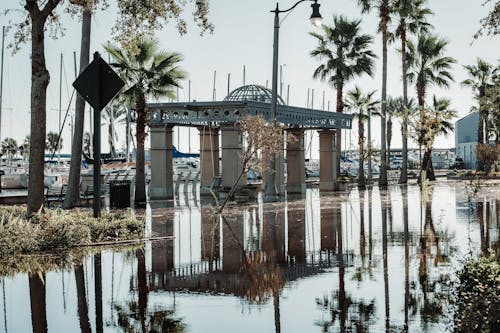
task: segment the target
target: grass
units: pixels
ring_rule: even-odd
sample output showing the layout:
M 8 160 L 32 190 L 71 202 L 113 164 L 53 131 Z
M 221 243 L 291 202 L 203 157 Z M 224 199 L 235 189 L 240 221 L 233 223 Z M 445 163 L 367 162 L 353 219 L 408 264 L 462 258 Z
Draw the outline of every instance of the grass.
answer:
M 52 253 L 59 251 L 110 241 L 115 241 L 142 238 L 144 233 L 144 222 L 134 218 L 130 212 L 116 213 L 104 213 L 100 219 L 93 218 L 90 211 L 82 210 L 45 210 L 35 215 L 28 220 L 25 213 L 27 208 L 21 206 L 0 207 L 0 262 L 12 256 L 28 254 Z

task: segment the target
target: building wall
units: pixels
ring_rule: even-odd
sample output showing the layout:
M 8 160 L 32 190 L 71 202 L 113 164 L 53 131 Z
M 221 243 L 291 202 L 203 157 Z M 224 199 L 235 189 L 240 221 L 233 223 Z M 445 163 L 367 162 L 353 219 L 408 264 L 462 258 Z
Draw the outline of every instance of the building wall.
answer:
M 457 156 L 462 158 L 466 169 L 475 169 L 476 167 L 476 152 L 477 142 L 467 142 L 469 143 L 464 143 L 458 144 L 457 149 Z
M 456 156 L 462 158 L 467 169 L 476 169 L 476 157 L 477 135 L 479 120 L 479 112 L 474 112 L 458 120 L 455 124 L 455 138 Z

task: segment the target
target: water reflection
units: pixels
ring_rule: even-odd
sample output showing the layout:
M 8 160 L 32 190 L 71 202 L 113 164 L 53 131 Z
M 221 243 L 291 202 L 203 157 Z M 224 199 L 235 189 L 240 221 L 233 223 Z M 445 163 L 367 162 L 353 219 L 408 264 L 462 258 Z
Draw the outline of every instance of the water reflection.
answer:
M 423 202 L 418 187 L 391 187 L 387 192 L 374 188 L 337 196 L 323 196 L 316 190 L 308 190 L 305 199 L 271 205 L 256 204 L 232 209 L 223 217 L 214 216 L 209 206 L 196 207 L 192 199 L 178 200 L 176 207 L 151 206 L 147 228 L 153 236 L 172 237 L 161 241 L 149 242 L 138 248 L 97 252 L 73 268 L 26 274 L 20 273 L 5 277 L 2 301 L 4 327 L 0 330 L 7 332 L 101 332 L 110 331 L 143 332 L 235 332 L 303 332 L 307 331 L 330 332 L 441 332 L 449 323 L 448 297 L 450 274 L 465 254 L 471 251 L 475 254 L 493 249 L 498 253 L 498 231 L 499 195 L 493 186 L 474 198 L 469 198 L 459 185 L 444 183 L 435 186 Z M 20 311 L 29 307 L 31 312 Z

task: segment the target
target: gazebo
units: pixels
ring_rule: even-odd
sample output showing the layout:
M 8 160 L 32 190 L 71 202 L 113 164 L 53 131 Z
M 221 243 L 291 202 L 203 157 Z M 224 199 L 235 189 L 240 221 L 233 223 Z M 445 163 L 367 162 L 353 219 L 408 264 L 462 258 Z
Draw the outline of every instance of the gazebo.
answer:
M 271 103 L 272 90 L 258 85 L 246 85 L 233 90 L 223 101 L 207 102 L 148 103 L 148 124 L 151 130 L 151 180 L 149 191 L 151 200 L 173 199 L 173 173 L 172 160 L 173 156 L 172 131 L 174 126 L 196 127 L 199 131 L 200 139 L 201 187 L 209 187 L 214 177 L 221 177 L 221 186 L 230 188 L 236 179 L 241 168 L 242 134 L 234 124 L 237 120 L 248 115 L 259 116 L 272 122 Z M 285 105 L 283 99 L 278 96 L 276 122 L 283 124 L 285 130 L 299 139 L 286 147 L 287 183 L 284 183 L 284 159 L 279 163 L 276 180 L 280 185 L 280 193 L 303 193 L 305 188 L 304 130 L 318 130 L 320 141 L 320 190 L 330 191 L 334 190 L 337 177 L 335 138 L 336 130 L 351 129 L 353 115 Z M 219 134 L 221 138 L 221 152 L 219 156 Z M 219 157 L 222 162 L 219 168 Z

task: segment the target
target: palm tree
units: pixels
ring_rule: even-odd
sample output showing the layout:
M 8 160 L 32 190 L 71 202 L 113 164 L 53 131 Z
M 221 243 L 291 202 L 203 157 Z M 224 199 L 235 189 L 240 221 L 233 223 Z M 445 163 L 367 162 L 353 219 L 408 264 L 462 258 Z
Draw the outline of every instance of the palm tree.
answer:
M 387 116 L 386 122 L 386 126 L 387 130 L 386 134 L 387 146 L 387 160 L 386 162 L 389 166 L 390 158 L 391 147 L 392 137 L 392 124 L 393 126 L 392 118 L 397 117 L 402 114 L 404 109 L 405 103 L 403 97 L 398 97 L 394 98 L 392 97 L 388 97 L 387 103 L 386 118 Z
M 58 133 L 56 132 L 48 132 L 47 135 L 46 139 L 45 148 L 46 150 L 52 153 L 61 149 L 62 149 L 62 138 L 60 138 Z
M 146 97 L 150 96 L 156 99 L 162 97 L 175 98 L 176 94 L 174 88 L 180 86 L 180 81 L 185 78 L 184 72 L 178 68 L 178 63 L 182 60 L 182 56 L 178 53 L 172 52 L 159 51 L 157 42 L 153 40 L 142 39 L 137 46 L 138 53 L 132 53 L 127 50 L 122 50 L 117 47 L 107 45 L 106 49 L 110 54 L 115 62 L 110 65 L 118 69 L 121 76 L 127 83 L 129 87 L 124 93 L 135 101 L 135 110 L 137 114 L 136 131 L 137 150 L 136 165 L 136 181 L 135 204 L 143 204 L 146 202 L 144 145 L 146 134 L 145 130 L 147 113 Z
M 475 97 L 478 101 L 479 118 L 477 138 L 478 144 L 488 143 L 489 137 L 489 128 L 488 124 L 489 110 L 483 107 L 481 102 L 485 95 L 487 88 L 492 85 L 494 76 L 498 68 L 478 57 L 476 64 L 463 66 L 467 71 L 469 78 L 461 82 L 462 85 L 469 87 L 473 90 Z M 478 157 L 476 169 L 479 171 L 484 171 L 484 165 Z
M 408 40 L 407 49 L 407 56 L 408 72 L 407 77 L 410 82 L 415 84 L 417 92 L 417 99 L 420 111 L 420 124 L 424 126 L 425 122 L 423 118 L 425 115 L 425 97 L 427 90 L 430 86 L 435 86 L 448 88 L 453 79 L 450 69 L 456 61 L 453 57 L 444 56 L 445 49 L 448 43 L 447 41 L 432 34 L 420 34 L 416 44 Z M 421 171 L 432 168 L 432 161 L 429 156 L 424 155 L 424 158 L 421 164 Z M 424 144 L 424 140 L 423 135 L 428 129 L 422 127 L 418 129 L 418 141 L 420 146 Z
M 64 209 L 73 208 L 79 204 L 80 196 L 80 181 L 82 154 L 82 146 L 84 137 L 85 99 L 77 93 L 75 105 L 75 115 L 73 136 L 71 152 L 70 170 L 68 180 L 68 187 L 63 204 Z M 82 25 L 81 38 L 80 61 L 80 73 L 86 68 L 89 63 L 90 43 L 92 13 L 92 9 L 88 6 L 93 4 L 87 2 L 82 2 Z
M 379 27 L 382 34 L 382 78 L 381 101 L 381 156 L 380 160 L 379 183 L 380 186 L 387 186 L 386 146 L 386 125 L 385 121 L 387 102 L 386 96 L 387 76 L 387 50 L 388 34 L 387 27 L 390 17 L 390 11 L 389 0 L 358 0 L 358 3 L 361 7 L 363 13 L 369 12 L 377 7 L 379 11 L 380 23 Z
M 399 37 L 401 41 L 402 78 L 403 82 L 403 98 L 404 106 L 408 107 L 408 95 L 406 52 L 407 34 L 427 33 L 430 27 L 433 27 L 425 20 L 426 16 L 433 14 L 430 9 L 423 7 L 425 0 L 397 0 L 394 4 L 394 11 L 398 18 L 395 36 Z M 407 183 L 408 175 L 407 171 L 408 167 L 408 115 L 404 114 L 402 116 L 402 150 L 403 160 L 402 169 L 400 175 L 399 183 L 403 184 Z
M 108 127 L 108 143 L 110 147 L 110 152 L 112 157 L 116 157 L 116 153 L 115 142 L 118 138 L 117 136 L 116 125 L 122 124 L 126 122 L 126 116 L 127 110 L 119 104 L 115 103 L 109 107 L 105 108 L 101 114 L 103 121 L 103 125 Z
M 90 155 L 91 140 L 91 136 L 89 132 L 85 132 L 83 136 L 82 148 L 82 152 L 88 154 L 86 155 Z
M 364 160 L 365 156 L 364 147 L 365 143 L 364 130 L 364 125 L 365 121 L 368 117 L 368 111 L 375 108 L 379 101 L 373 100 L 373 96 L 376 91 L 369 92 L 365 96 L 357 85 L 353 90 L 349 91 L 345 103 L 346 107 L 350 110 L 358 120 L 358 134 L 359 156 L 358 187 L 363 190 L 366 186 L 364 171 Z
M 343 112 L 343 89 L 345 84 L 350 80 L 365 73 L 372 77 L 373 73 L 373 64 L 376 56 L 370 49 L 373 39 L 369 34 L 361 34 L 360 29 L 361 20 L 350 20 L 343 16 L 333 15 L 333 26 L 322 25 L 322 34 L 314 32 L 310 34 L 318 40 L 318 46 L 310 53 L 312 57 L 317 58 L 323 63 L 316 68 L 313 74 L 313 78 L 318 78 L 322 81 L 326 81 L 337 90 L 336 112 Z M 340 173 L 341 132 L 337 131 L 336 139 L 337 159 L 336 164 L 338 175 Z
M 1 143 L 1 154 L 3 155 L 7 155 L 10 157 L 11 157 L 16 153 L 18 149 L 18 145 L 16 140 L 13 138 L 6 137 Z
M 22 146 L 22 153 L 21 153 L 23 158 L 27 158 L 25 157 L 29 156 L 30 144 L 30 135 L 26 135 L 24 139 L 21 148 Z
M 431 107 L 427 108 L 423 111 L 423 117 L 421 113 L 415 128 L 418 132 L 418 136 L 422 139 L 425 146 L 425 151 L 421 169 L 426 171 L 427 179 L 432 180 L 436 180 L 432 166 L 432 151 L 435 138 L 439 135 L 447 135 L 455 129 L 452 120 L 457 117 L 457 111 L 451 108 L 451 100 L 447 98 L 437 98 L 434 94 Z

